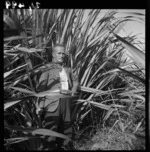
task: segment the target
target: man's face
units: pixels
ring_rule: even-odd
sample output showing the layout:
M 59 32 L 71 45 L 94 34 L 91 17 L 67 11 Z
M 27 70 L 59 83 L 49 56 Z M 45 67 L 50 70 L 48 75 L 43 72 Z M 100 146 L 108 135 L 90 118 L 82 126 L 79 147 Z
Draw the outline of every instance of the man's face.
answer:
M 61 63 L 63 63 L 65 55 L 65 48 L 61 46 L 56 46 L 54 49 L 53 54 L 53 58 L 54 62 Z

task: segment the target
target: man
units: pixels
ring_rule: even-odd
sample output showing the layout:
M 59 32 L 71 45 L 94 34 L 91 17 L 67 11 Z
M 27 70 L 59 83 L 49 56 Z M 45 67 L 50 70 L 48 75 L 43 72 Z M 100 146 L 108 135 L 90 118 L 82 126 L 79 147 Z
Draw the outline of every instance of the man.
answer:
M 64 94 L 70 94 L 70 90 L 76 93 L 78 85 L 78 80 L 73 74 L 71 69 L 67 67 L 65 67 L 63 63 L 64 61 L 65 53 L 65 49 L 64 45 L 60 44 L 56 44 L 53 49 L 52 56 L 53 57 L 52 62 L 46 65 L 47 69 L 46 71 L 41 74 L 39 81 L 38 92 L 42 92 L 48 90 L 54 90 Z M 44 116 L 45 126 L 43 126 L 47 129 L 50 129 L 57 132 L 64 134 L 71 138 L 72 138 L 72 134 L 71 113 L 71 103 L 70 98 L 63 98 L 59 99 L 54 97 L 48 96 L 44 97 L 46 98 L 40 98 L 39 103 L 39 107 L 44 109 L 46 112 Z M 45 145 L 53 146 L 49 144 L 51 143 L 56 143 L 56 138 L 54 137 L 46 137 L 46 141 Z M 61 138 L 57 139 L 57 146 L 60 147 L 62 142 L 61 142 Z

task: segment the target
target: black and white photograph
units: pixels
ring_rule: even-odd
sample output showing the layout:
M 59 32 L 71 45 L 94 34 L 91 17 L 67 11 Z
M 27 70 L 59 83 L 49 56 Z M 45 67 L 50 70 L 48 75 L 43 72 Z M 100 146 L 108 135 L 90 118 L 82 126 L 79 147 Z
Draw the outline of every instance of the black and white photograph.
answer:
M 67 150 L 75 151 L 80 150 L 146 150 L 146 103 L 145 99 L 146 83 L 145 29 L 146 21 L 146 9 L 101 9 L 59 8 L 49 9 L 39 8 L 39 2 L 35 7 L 23 8 L 24 4 L 21 2 L 15 10 L 16 3 L 7 3 L 6 7 L 3 11 L 3 59 L 4 109 L 4 150 L 25 150 L 44 151 Z M 10 4 L 15 8 L 9 8 Z

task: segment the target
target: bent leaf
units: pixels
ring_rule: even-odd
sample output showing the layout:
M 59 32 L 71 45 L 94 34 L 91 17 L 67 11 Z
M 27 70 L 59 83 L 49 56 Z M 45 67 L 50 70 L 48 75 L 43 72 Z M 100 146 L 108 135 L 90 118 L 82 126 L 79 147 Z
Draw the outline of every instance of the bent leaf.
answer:
M 103 120 L 106 121 L 108 119 L 115 109 L 111 108 L 110 108 L 105 116 Z
M 17 87 L 10 87 L 13 89 L 21 92 L 30 94 L 34 94 L 35 92 L 25 89 L 24 89 Z
M 29 64 L 27 63 L 25 64 L 20 66 L 14 69 L 4 73 L 4 78 L 5 78 L 10 75 L 10 74 L 16 70 L 25 66 Z
M 8 145 L 21 142 L 27 140 L 29 140 L 29 138 L 36 138 L 34 137 L 17 137 L 19 138 L 14 138 L 6 139 L 7 143 L 3 145 Z
M 4 104 L 4 110 L 5 110 L 10 107 L 21 101 L 22 100 L 17 100 L 19 101 L 8 102 Z
M 96 106 L 103 109 L 108 110 L 112 107 L 101 103 L 99 103 L 92 101 L 80 99 L 78 100 L 76 101 L 84 102 L 88 102 L 94 105 L 95 106 Z
M 79 89 L 86 92 L 93 93 L 103 93 L 104 91 L 97 89 L 92 88 L 83 86 L 80 86 Z
M 128 50 L 131 55 L 132 60 L 139 66 L 145 69 L 145 54 L 137 48 L 127 41 L 113 32 L 114 36 L 120 41 L 121 41 L 122 45 Z
M 59 137 L 65 139 L 70 140 L 72 139 L 60 133 L 47 129 L 37 129 L 33 131 L 32 130 L 32 134 L 37 134 L 41 135 L 52 136 Z

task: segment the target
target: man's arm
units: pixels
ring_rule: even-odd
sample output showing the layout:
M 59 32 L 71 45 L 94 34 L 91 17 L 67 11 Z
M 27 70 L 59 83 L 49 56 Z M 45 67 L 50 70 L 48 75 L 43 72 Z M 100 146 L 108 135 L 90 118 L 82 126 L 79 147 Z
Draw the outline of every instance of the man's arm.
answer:
M 48 71 L 45 72 L 40 75 L 40 77 L 38 83 L 37 92 L 41 92 L 46 91 L 47 85 Z M 41 98 L 38 98 L 36 104 L 37 110 L 42 109 L 40 108 L 44 108 L 44 104 L 45 100 L 43 97 L 39 97 Z
M 41 92 L 46 91 L 47 84 L 48 72 L 47 70 L 46 72 L 42 73 L 39 79 L 37 90 L 37 92 Z

